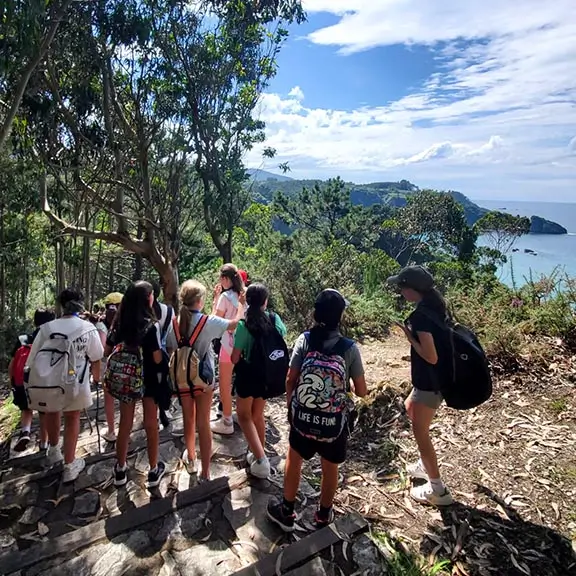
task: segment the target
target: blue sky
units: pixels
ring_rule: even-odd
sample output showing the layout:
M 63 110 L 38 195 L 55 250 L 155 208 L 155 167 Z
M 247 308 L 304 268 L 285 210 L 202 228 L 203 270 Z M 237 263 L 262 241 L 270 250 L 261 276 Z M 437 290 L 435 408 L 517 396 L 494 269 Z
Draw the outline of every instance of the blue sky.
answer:
M 576 4 L 574 0 L 520 0 L 516 2 L 493 0 L 304 0 L 309 21 L 291 29 L 291 35 L 279 58 L 279 72 L 262 99 L 258 114 L 267 124 L 267 145 L 276 148 L 278 157 L 262 164 L 259 148 L 250 154 L 247 164 L 273 170 L 279 162 L 289 162 L 294 178 L 339 176 L 355 182 L 408 179 L 422 187 L 460 190 L 474 198 L 529 200 L 576 201 Z

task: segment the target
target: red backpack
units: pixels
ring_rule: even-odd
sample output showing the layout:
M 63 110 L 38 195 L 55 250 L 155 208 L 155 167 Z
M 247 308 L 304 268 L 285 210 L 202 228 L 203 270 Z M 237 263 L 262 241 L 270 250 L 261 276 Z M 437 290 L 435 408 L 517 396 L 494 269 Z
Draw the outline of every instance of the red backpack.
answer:
M 24 371 L 31 349 L 31 345 L 26 344 L 19 347 L 14 355 L 12 375 L 13 383 L 16 386 L 24 386 Z

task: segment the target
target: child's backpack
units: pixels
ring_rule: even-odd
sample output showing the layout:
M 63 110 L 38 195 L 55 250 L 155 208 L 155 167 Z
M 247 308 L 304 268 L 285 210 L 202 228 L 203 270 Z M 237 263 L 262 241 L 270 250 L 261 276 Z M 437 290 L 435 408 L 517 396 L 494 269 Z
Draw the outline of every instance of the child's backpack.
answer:
M 467 327 L 449 319 L 443 322 L 432 313 L 428 313 L 427 309 L 420 309 L 424 314 L 441 328 L 449 331 L 451 346 L 451 353 L 452 365 L 447 378 L 441 378 L 440 390 L 448 407 L 460 410 L 465 410 L 477 407 L 485 402 L 491 397 L 493 390 L 489 361 L 475 333 Z
M 285 340 L 276 327 L 276 316 L 271 311 L 268 315 L 273 329 L 263 335 L 255 335 L 251 333 L 253 340 L 249 361 L 242 359 L 236 366 L 236 376 L 242 379 L 246 378 L 263 385 L 265 399 L 275 398 L 284 394 L 286 390 L 286 381 L 289 365 L 289 353 Z
M 174 351 L 170 360 L 169 367 L 170 381 L 173 388 L 173 393 L 179 397 L 184 396 L 188 396 L 203 392 L 210 385 L 203 381 L 201 377 L 201 368 L 202 360 L 194 349 L 194 346 L 208 320 L 208 315 L 201 314 L 189 340 L 185 340 L 181 338 L 177 319 L 174 317 L 174 329 L 179 345 L 178 349 Z
M 127 347 L 123 342 L 115 346 L 110 356 L 108 357 L 106 369 L 103 381 L 103 385 L 108 392 L 115 398 L 122 402 L 127 403 L 133 402 L 142 398 L 144 394 L 144 382 L 143 353 L 141 347 Z
M 24 385 L 25 379 L 25 368 L 31 349 L 31 345 L 27 343 L 26 344 L 22 343 L 20 347 L 17 349 L 13 359 L 12 370 L 12 384 L 16 387 L 20 387 Z
M 349 393 L 345 360 L 345 353 L 354 344 L 352 340 L 342 337 L 329 351 L 322 351 L 309 349 L 303 361 L 298 382 L 292 396 L 291 407 L 291 422 L 292 428 L 305 437 L 317 441 L 329 443 L 335 441 L 344 431 L 347 427 L 349 417 L 353 410 L 354 405 Z M 305 333 L 306 340 L 310 346 L 310 333 Z
M 28 381 L 25 385 L 29 407 L 29 409 L 41 412 L 58 412 L 63 411 L 67 404 L 78 395 L 80 386 L 84 379 L 85 373 L 88 367 L 88 358 L 86 360 L 82 374 L 79 376 L 76 371 L 76 352 L 74 346 L 74 341 L 80 338 L 87 330 L 87 326 L 82 326 L 69 336 L 61 333 L 51 333 L 34 358 L 30 367 Z

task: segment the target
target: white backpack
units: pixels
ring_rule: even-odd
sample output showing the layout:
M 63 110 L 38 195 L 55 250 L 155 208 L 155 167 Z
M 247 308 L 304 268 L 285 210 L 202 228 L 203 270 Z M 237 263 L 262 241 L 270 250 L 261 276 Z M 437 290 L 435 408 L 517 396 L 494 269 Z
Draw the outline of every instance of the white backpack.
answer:
M 81 375 L 76 372 L 76 353 L 73 342 L 87 332 L 87 326 L 82 326 L 69 336 L 57 332 L 51 333 L 34 358 L 30 367 L 28 381 L 25 385 L 28 400 L 29 408 L 41 412 L 61 412 L 78 395 L 80 386 L 84 379 L 85 371 L 88 367 L 88 358 Z

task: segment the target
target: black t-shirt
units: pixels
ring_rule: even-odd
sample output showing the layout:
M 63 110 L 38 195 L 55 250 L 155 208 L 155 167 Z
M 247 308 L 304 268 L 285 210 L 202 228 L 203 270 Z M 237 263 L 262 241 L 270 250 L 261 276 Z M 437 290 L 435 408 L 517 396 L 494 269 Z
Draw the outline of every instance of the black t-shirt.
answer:
M 144 384 L 147 394 L 158 387 L 158 374 L 160 369 L 160 365 L 154 362 L 153 353 L 160 350 L 160 346 L 157 331 L 156 324 L 151 324 L 144 336 L 140 345 L 142 349 L 144 377 Z M 106 344 L 107 346 L 114 347 L 117 343 L 115 330 L 108 333 Z
M 421 302 L 407 320 L 416 339 L 418 332 L 426 332 L 432 334 L 438 357 L 438 363 L 434 365 L 430 364 L 419 355 L 412 346 L 411 351 L 411 373 L 412 383 L 415 388 L 425 391 L 440 391 L 442 379 L 450 378 L 451 362 L 451 347 L 449 331 L 443 328 L 427 315 L 433 315 L 440 323 L 444 322 L 439 313 Z

